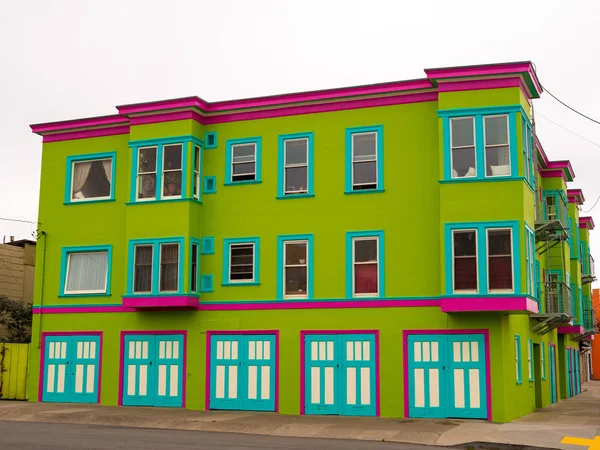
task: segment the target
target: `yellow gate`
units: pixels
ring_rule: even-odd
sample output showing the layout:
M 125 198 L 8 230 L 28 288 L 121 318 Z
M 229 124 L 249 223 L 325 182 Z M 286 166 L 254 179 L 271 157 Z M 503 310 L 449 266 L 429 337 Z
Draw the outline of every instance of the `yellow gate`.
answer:
M 28 372 L 29 348 L 30 344 L 0 343 L 0 399 L 8 399 L 27 400 L 27 395 L 26 391 Z

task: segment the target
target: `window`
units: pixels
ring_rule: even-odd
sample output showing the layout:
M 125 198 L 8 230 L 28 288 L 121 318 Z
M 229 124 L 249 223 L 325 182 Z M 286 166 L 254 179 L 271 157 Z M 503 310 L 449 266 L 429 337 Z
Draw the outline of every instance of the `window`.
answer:
M 515 355 L 516 380 L 517 385 L 522 383 L 522 377 L 521 372 L 522 374 L 521 365 L 521 359 L 520 340 L 520 336 L 516 335 L 515 335 L 514 339 Z
M 497 291 L 508 292 L 513 290 L 512 255 L 511 229 L 487 229 L 488 269 L 488 287 L 489 291 Z
M 347 234 L 348 255 L 347 284 L 348 297 L 383 297 L 383 232 L 352 232 Z
M 453 233 L 453 256 L 454 292 L 478 292 L 478 287 L 477 249 L 477 234 L 476 230 L 455 230 Z
M 278 198 L 282 198 L 305 197 L 314 195 L 313 188 L 313 133 L 299 133 L 301 134 L 279 135 L 279 169 Z
M 183 293 L 183 268 L 184 264 L 182 251 L 184 238 L 165 238 L 152 240 L 133 240 L 129 242 L 130 262 L 127 295 L 144 294 Z
M 137 200 L 152 200 L 156 198 L 156 184 L 157 166 L 156 162 L 157 151 L 157 147 L 138 148 L 138 164 L 137 187 Z
M 534 381 L 533 360 L 532 356 L 533 354 L 533 344 L 531 339 L 528 339 L 528 350 L 527 354 L 528 360 L 528 380 L 530 381 Z
M 536 295 L 535 270 L 535 261 L 536 257 L 534 232 L 530 228 L 526 226 L 525 228 L 526 260 L 526 266 L 527 294 L 533 297 L 537 296 Z
M 194 159 L 193 182 L 193 199 L 200 199 L 200 167 L 201 151 L 200 147 L 196 145 L 194 148 Z
M 500 115 L 498 116 L 488 116 L 484 117 L 485 153 L 486 176 L 510 176 L 510 154 L 508 124 L 508 115 Z
M 288 235 L 278 236 L 277 299 L 297 298 L 313 298 L 313 234 L 299 234 L 297 235 Z
M 476 177 L 475 136 L 474 116 L 465 118 L 459 118 L 451 119 L 451 147 L 452 169 L 452 178 Z
M 353 128 L 346 129 L 346 150 L 347 154 L 346 183 L 346 193 L 355 193 L 379 191 L 383 191 L 383 126 L 377 126 Z
M 225 186 L 229 185 L 255 183 L 261 183 L 261 167 L 262 139 L 259 137 L 251 138 L 228 140 L 226 144 L 227 149 L 226 158 L 226 167 Z
M 546 365 L 545 346 L 545 342 L 541 342 L 541 374 L 542 380 L 546 380 Z
M 115 166 L 116 152 L 90 155 L 80 155 L 67 157 L 67 186 L 65 194 L 65 204 L 91 201 L 114 200 L 114 188 Z
M 196 242 L 192 242 L 191 251 L 191 265 L 190 288 L 190 292 L 198 292 L 198 283 L 199 261 L 199 244 Z
M 61 295 L 110 295 L 110 278 L 111 258 L 112 246 L 95 246 L 93 247 L 67 247 L 63 248 L 62 260 Z
M 169 197 L 173 198 L 177 197 L 181 197 L 182 189 L 182 144 L 173 144 L 163 146 L 163 197 Z
M 533 138 L 531 128 L 529 121 L 524 117 L 522 121 L 522 139 L 523 155 L 525 179 L 535 191 L 535 171 L 534 169 L 535 165 L 533 157 Z
M 224 239 L 224 246 L 223 285 L 259 285 L 259 269 L 258 265 L 259 259 L 259 238 L 238 238 L 234 239 Z

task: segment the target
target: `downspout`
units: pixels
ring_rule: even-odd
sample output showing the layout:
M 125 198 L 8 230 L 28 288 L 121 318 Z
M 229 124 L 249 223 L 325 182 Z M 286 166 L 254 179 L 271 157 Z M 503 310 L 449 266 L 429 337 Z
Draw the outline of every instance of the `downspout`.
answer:
M 42 329 L 43 313 L 44 291 L 45 267 L 46 245 L 47 234 L 43 231 L 38 231 L 38 238 L 43 236 L 42 255 L 42 260 L 40 288 L 40 301 L 39 308 L 40 306 L 39 322 L 36 346 L 39 350 L 41 347 L 41 337 Z

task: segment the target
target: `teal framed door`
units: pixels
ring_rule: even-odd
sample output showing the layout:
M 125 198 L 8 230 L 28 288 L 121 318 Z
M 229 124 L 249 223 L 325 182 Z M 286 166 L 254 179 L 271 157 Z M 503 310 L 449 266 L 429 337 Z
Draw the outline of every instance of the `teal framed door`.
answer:
M 100 352 L 100 335 L 46 335 L 45 339 L 44 352 L 44 372 L 42 396 L 42 401 L 47 402 L 82 403 L 98 403 L 98 387 Z
M 557 403 L 557 383 L 556 360 L 556 353 L 555 346 L 550 345 L 548 346 L 549 354 L 550 381 L 550 391 L 551 403 Z
M 567 348 L 565 352 L 566 366 L 567 389 L 567 395 L 569 398 L 573 396 L 573 373 L 571 357 L 571 349 Z
M 581 382 L 580 363 L 579 352 L 575 349 L 573 350 L 574 354 L 575 363 L 576 383 L 576 394 L 581 394 Z
M 429 334 L 425 335 L 409 334 L 407 341 L 408 364 L 409 416 L 417 418 L 487 418 L 487 376 L 485 338 L 483 334 Z
M 211 335 L 210 350 L 211 354 L 210 375 L 210 409 L 236 410 L 275 411 L 276 361 L 276 344 L 275 335 L 264 334 L 248 335 L 219 335 Z
M 124 338 L 123 385 L 122 405 L 127 406 L 154 406 L 181 407 L 183 403 L 182 389 L 183 379 L 183 360 L 184 356 L 183 335 L 148 335 L 126 334 Z
M 354 334 L 305 334 L 304 339 L 304 413 L 309 414 L 357 416 L 375 416 L 377 399 L 376 384 L 376 348 L 375 335 L 371 333 L 358 333 Z
M 417 418 L 446 418 L 446 385 L 443 381 L 445 377 L 443 374 L 446 368 L 445 360 L 447 339 L 445 335 L 408 335 L 408 350 L 409 372 L 409 416 Z

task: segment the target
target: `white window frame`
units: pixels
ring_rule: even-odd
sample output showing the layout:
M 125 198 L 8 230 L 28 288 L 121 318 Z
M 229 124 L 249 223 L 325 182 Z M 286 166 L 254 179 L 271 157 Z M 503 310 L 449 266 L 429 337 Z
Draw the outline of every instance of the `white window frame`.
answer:
M 542 380 L 546 380 L 546 354 L 545 356 L 547 346 L 546 346 L 544 342 L 542 341 L 540 345 L 540 356 L 542 368 L 541 375 Z
M 491 228 L 486 228 L 486 254 L 487 258 L 486 265 L 486 272 L 488 289 L 488 293 L 514 293 L 515 285 L 514 261 L 513 240 L 513 231 L 511 227 L 495 227 Z M 490 273 L 490 260 L 491 256 L 489 250 L 489 231 L 505 231 L 508 230 L 510 234 L 510 245 L 511 275 L 511 279 L 512 289 L 494 289 L 490 288 L 490 281 L 489 277 Z M 494 255 L 501 257 L 506 257 L 506 255 Z
M 156 193 L 156 186 L 158 175 L 158 145 L 153 146 L 139 147 L 137 151 L 136 172 L 136 202 L 153 201 L 157 200 Z M 141 198 L 139 197 L 140 191 L 140 181 L 142 175 L 150 175 L 155 174 L 155 188 L 154 197 L 145 197 Z M 154 171 L 148 172 L 140 172 L 140 158 L 143 150 L 147 149 L 154 149 L 155 153 L 155 167 Z
M 304 194 L 308 193 L 309 164 L 308 158 L 309 150 L 309 138 L 292 138 L 290 139 L 285 139 L 283 143 L 284 149 L 283 147 L 284 170 L 283 168 L 284 174 L 284 186 L 283 184 L 284 195 L 289 195 L 291 196 L 299 194 Z M 301 190 L 289 191 L 287 189 L 287 168 L 301 168 L 306 167 L 306 172 L 305 189 Z M 304 141 L 306 144 L 305 153 L 305 157 L 306 163 L 296 164 L 287 164 L 287 143 L 294 141 Z
M 231 183 L 239 183 L 257 180 L 257 142 L 242 142 L 244 143 L 232 144 L 231 147 Z M 251 161 L 240 162 L 236 163 L 234 160 L 235 154 L 235 147 L 240 147 L 249 146 L 252 145 L 254 149 L 254 161 L 255 167 L 254 172 L 250 173 L 236 174 L 234 172 L 234 168 L 236 164 L 246 164 L 253 162 Z M 254 180 L 237 180 L 233 177 L 238 176 L 244 176 L 254 174 Z
M 254 242 L 235 242 L 229 244 L 228 255 L 228 283 L 232 284 L 243 283 L 254 283 L 256 279 L 256 246 Z M 247 246 L 251 245 L 253 250 L 252 255 L 252 279 L 245 279 L 235 280 L 231 278 L 232 272 L 232 247 Z
M 535 245 L 533 241 L 533 233 L 527 228 L 525 228 L 526 232 L 525 234 L 526 240 L 526 254 L 527 276 L 527 287 L 528 289 L 527 294 L 531 296 L 535 296 Z
M 114 189 L 113 185 L 114 181 L 112 178 L 113 170 L 113 166 L 115 162 L 114 158 L 110 157 L 96 159 L 94 158 L 89 159 L 72 161 L 70 181 L 69 202 L 79 202 L 86 201 L 84 202 L 97 201 L 111 199 L 111 193 Z M 75 172 L 75 165 L 79 163 L 92 162 L 90 163 L 106 161 L 111 160 L 111 174 L 109 192 L 108 196 L 94 197 L 88 197 L 79 199 L 73 197 L 73 179 Z
M 200 186 L 201 176 L 200 178 L 201 166 L 201 153 L 202 151 L 200 147 L 194 144 L 194 158 L 193 177 L 195 184 L 195 188 L 193 194 L 194 199 L 200 199 L 200 194 L 202 187 Z M 196 167 L 197 164 L 197 169 Z
M 67 258 L 66 272 L 65 276 L 64 293 L 65 295 L 82 294 L 102 294 L 107 292 L 108 277 L 110 268 L 109 265 L 108 255 L 108 251 L 102 250 L 95 251 L 89 250 L 91 251 L 75 252 L 69 252 Z M 71 291 L 67 290 L 68 285 L 69 271 L 70 266 L 71 262 L 71 255 L 78 254 L 87 254 L 90 253 L 106 253 L 107 257 L 106 276 L 104 282 L 104 289 L 98 290 L 75 290 Z
M 135 244 L 133 247 L 133 273 L 132 280 L 133 284 L 132 289 L 132 293 L 139 294 L 152 293 L 153 280 L 154 274 L 154 244 Z M 138 247 L 149 247 L 151 250 L 151 262 L 150 266 L 151 270 L 150 275 L 150 290 L 146 291 L 135 291 L 136 281 L 136 261 L 137 255 L 136 248 Z
M 179 291 L 179 273 L 181 268 L 180 266 L 180 257 L 181 247 L 179 242 L 160 242 L 159 245 L 158 275 L 158 293 L 174 293 Z M 176 290 L 161 290 L 162 272 L 162 251 L 164 245 L 176 245 L 178 249 L 177 258 L 177 269 L 176 286 Z
M 476 125 L 475 116 L 465 116 L 463 117 L 456 117 L 450 118 L 449 124 L 450 132 L 450 175 L 452 179 L 467 179 L 476 178 L 478 174 L 477 159 L 477 152 L 476 129 Z M 459 149 L 470 148 L 473 147 L 474 162 L 474 166 L 475 174 L 472 176 L 468 176 L 466 175 L 462 177 L 459 176 L 455 177 L 453 173 L 454 168 L 453 163 L 453 149 Z M 471 119 L 473 124 L 473 145 L 461 146 L 454 147 L 452 144 L 453 132 L 453 127 L 452 125 L 453 121 L 464 120 L 466 119 Z
M 528 381 L 534 381 L 533 366 L 532 356 L 533 344 L 531 339 L 528 339 L 527 344 L 527 352 L 528 374 Z
M 183 184 L 183 168 L 184 164 L 183 157 L 184 143 L 171 143 L 167 144 L 162 144 L 162 156 L 161 179 L 161 183 L 160 196 L 161 200 L 166 200 L 181 199 L 182 197 L 184 187 Z M 168 173 L 173 173 L 176 172 L 181 172 L 181 185 L 180 187 L 182 194 L 173 196 L 164 194 L 165 184 L 165 180 Z M 176 146 L 180 146 L 181 158 L 181 167 L 178 169 L 165 169 L 165 160 L 166 154 L 165 147 Z
M 360 236 L 352 238 L 352 291 L 353 297 L 359 298 L 362 297 L 378 297 L 381 291 L 380 280 L 380 240 L 378 236 Z M 377 274 L 377 292 L 373 293 L 356 293 L 356 265 L 374 264 L 371 262 L 356 262 L 356 254 L 355 243 L 359 241 L 374 241 L 376 242 L 377 260 L 376 258 Z
M 475 294 L 479 293 L 479 266 L 478 243 L 478 230 L 475 228 L 466 228 L 464 229 L 456 229 L 452 230 L 452 292 L 462 294 Z M 476 286 L 477 286 L 475 290 L 468 289 L 460 290 L 455 289 L 455 260 L 456 258 L 454 241 L 455 243 L 455 233 L 466 233 L 468 232 L 475 232 L 475 256 L 476 278 Z M 458 258 L 468 258 L 466 257 L 459 257 Z
M 299 240 L 287 240 L 283 242 L 283 296 L 285 299 L 294 298 L 308 298 L 308 292 L 310 292 L 309 261 L 309 241 L 304 239 Z M 289 267 L 291 268 L 296 267 L 306 267 L 306 294 L 302 295 L 286 295 L 286 275 L 287 271 L 285 270 Z M 305 256 L 306 254 L 305 264 L 295 265 L 287 265 L 286 260 L 287 248 L 287 244 L 304 244 L 306 249 Z
M 492 115 L 488 115 L 482 116 L 483 140 L 483 152 L 484 164 L 483 173 L 484 177 L 489 178 L 499 178 L 508 177 L 512 176 L 511 157 L 510 138 L 511 138 L 510 131 L 510 127 L 509 116 L 506 114 L 494 114 Z M 487 148 L 499 148 L 501 147 L 508 147 L 508 161 L 509 173 L 501 175 L 487 175 Z M 503 117 L 506 119 L 507 139 L 507 144 L 500 144 L 486 145 L 486 118 L 496 118 L 498 117 Z
M 200 279 L 199 272 L 198 267 L 199 269 L 200 255 L 200 245 L 196 242 L 192 242 L 191 246 L 190 255 L 190 268 L 191 272 L 190 277 L 190 292 L 199 292 L 199 283 Z M 192 286 L 193 276 L 195 272 L 195 276 L 196 274 L 195 281 L 196 281 L 195 286 Z M 195 246 L 196 251 L 195 260 L 194 258 L 194 254 L 193 250 Z M 195 271 L 194 268 L 194 263 L 195 265 Z
M 528 131 L 528 127 L 526 123 L 525 119 L 522 119 L 522 131 L 523 137 L 522 141 L 523 149 L 524 167 L 525 175 L 524 177 L 526 180 L 531 182 L 530 178 L 531 170 L 530 166 L 532 162 L 530 161 L 529 156 L 529 141 L 530 137 Z
M 351 154 L 351 163 L 352 191 L 370 190 L 368 189 L 355 189 L 355 187 L 366 186 L 374 183 L 355 183 L 354 178 L 355 168 L 355 164 L 360 164 L 370 162 L 375 162 L 375 186 L 369 189 L 375 189 L 379 186 L 378 153 L 378 147 L 379 133 L 376 131 L 367 131 L 363 132 L 350 133 L 352 134 L 350 136 L 352 149 Z M 375 135 L 375 151 L 374 158 L 372 159 L 358 161 L 355 161 L 354 144 L 354 137 L 361 135 Z

